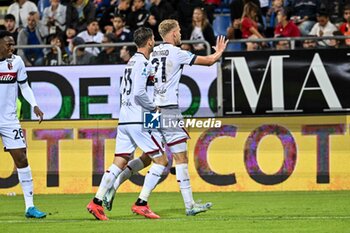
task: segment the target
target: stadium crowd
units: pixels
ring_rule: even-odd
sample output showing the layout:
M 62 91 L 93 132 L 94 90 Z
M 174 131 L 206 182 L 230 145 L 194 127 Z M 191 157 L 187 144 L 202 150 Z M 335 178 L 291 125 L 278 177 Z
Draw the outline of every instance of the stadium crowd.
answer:
M 217 17 L 223 14 L 230 14 L 231 18 L 230 25 L 227 29 L 226 36 L 230 39 L 240 39 L 275 38 L 307 36 L 311 39 L 295 45 L 304 48 L 336 48 L 350 46 L 350 39 L 324 40 L 316 41 L 311 37 L 350 35 L 350 0 L 218 0 L 74 0 L 15 0 L 9 7 L 4 19 L 3 29 L 11 32 L 18 45 L 34 45 L 47 44 L 55 45 L 62 50 L 62 64 L 115 64 L 126 63 L 136 50 L 135 46 L 103 47 L 96 47 L 78 48 L 76 52 L 76 59 L 71 58 L 73 50 L 77 45 L 128 42 L 132 42 L 132 35 L 135 30 L 142 26 L 150 27 L 154 33 L 156 42 L 161 40 L 157 27 L 163 19 L 176 19 L 180 22 L 182 40 L 207 40 L 211 46 L 215 45 L 216 28 L 212 26 Z M 17 54 L 23 58 L 26 66 L 49 65 L 58 65 L 57 48 L 47 49 L 33 47 L 29 49 L 18 49 Z M 291 45 L 289 40 L 281 40 L 273 43 L 266 42 L 260 43 L 248 42 L 243 44 L 239 49 L 254 50 L 270 48 L 279 49 L 290 49 Z M 182 48 L 201 55 L 206 53 L 205 43 L 183 44 Z

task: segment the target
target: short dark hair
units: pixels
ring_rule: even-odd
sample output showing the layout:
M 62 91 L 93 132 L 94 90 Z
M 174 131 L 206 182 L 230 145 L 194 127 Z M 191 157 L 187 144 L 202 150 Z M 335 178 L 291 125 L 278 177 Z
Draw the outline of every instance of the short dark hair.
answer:
M 12 35 L 9 31 L 3 30 L 1 30 L 0 33 L 0 40 L 7 36 L 12 36 Z
M 136 47 L 134 46 L 125 46 L 127 51 L 129 51 L 130 56 L 133 56 L 137 51 Z
M 289 21 L 292 15 L 292 13 L 293 13 L 291 8 L 289 7 L 284 7 L 279 10 L 277 11 L 281 11 L 281 12 L 285 17 L 286 15 L 286 20 L 287 20 Z
M 91 18 L 93 19 L 89 19 L 87 22 L 87 26 L 89 26 L 91 23 L 96 22 L 98 23 L 98 20 L 95 18 Z
M 37 12 L 36 11 L 32 11 L 28 13 L 28 16 L 33 16 L 37 14 Z
M 115 18 L 119 18 L 124 22 L 126 22 L 126 20 L 124 16 L 120 14 L 117 14 L 112 17 L 114 19 Z
M 344 6 L 343 11 L 350 10 L 350 4 L 348 4 Z
M 15 21 L 15 16 L 12 14 L 6 14 L 4 18 L 5 21 L 10 20 Z
M 327 10 L 328 9 L 322 8 L 320 9 L 319 9 L 317 13 L 317 17 L 323 17 L 321 16 L 325 17 L 329 17 L 329 14 Z
M 133 35 L 134 41 L 138 48 L 143 47 L 147 44 L 147 40 L 152 38 L 153 34 L 153 32 L 150 28 L 144 27 L 140 27 L 135 31 Z

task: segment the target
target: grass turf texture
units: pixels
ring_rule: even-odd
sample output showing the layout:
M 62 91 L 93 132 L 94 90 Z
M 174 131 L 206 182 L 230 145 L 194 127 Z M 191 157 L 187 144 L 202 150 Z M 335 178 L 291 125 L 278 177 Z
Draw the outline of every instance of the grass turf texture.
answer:
M 93 216 L 87 212 L 86 206 L 94 194 L 72 195 L 35 195 L 35 203 L 39 209 L 48 213 L 47 219 L 25 219 L 24 214 L 23 196 L 0 196 L 0 232 L 23 232 L 27 233 L 34 232 L 82 232 L 142 232 L 146 233 L 171 232 L 254 232 L 265 233 L 280 232 L 319 232 L 350 232 L 350 191 L 337 191 L 331 192 L 323 191 L 321 192 L 251 192 L 195 193 L 195 197 L 204 201 L 212 201 L 214 205 L 212 209 L 196 216 L 185 216 L 182 200 L 180 193 L 153 193 L 150 199 L 150 205 L 153 210 L 162 217 L 158 220 L 151 220 L 131 213 L 130 209 L 132 204 L 137 199 L 138 193 L 116 194 L 112 212 L 106 212 L 111 221 L 103 222 L 95 220 Z

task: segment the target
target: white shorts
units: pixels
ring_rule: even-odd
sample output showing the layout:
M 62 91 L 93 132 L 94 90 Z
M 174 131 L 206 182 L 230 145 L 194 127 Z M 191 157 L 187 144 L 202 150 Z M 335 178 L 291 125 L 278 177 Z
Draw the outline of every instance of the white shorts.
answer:
M 115 156 L 124 156 L 128 157 L 135 151 L 138 146 L 144 153 L 152 158 L 161 157 L 164 150 L 164 143 L 160 133 L 155 131 L 148 131 L 144 129 L 142 124 L 123 124 L 118 126 L 117 130 L 116 143 Z
M 23 131 L 21 128 L 20 124 L 13 124 L 15 125 L 11 126 L 0 127 L 0 135 L 2 139 L 3 146 L 5 147 L 5 150 L 14 149 L 26 148 L 26 144 Z
M 177 108 L 161 108 L 162 117 L 164 117 L 167 124 L 167 126 L 171 125 L 171 127 L 165 127 L 165 126 L 161 128 L 161 131 L 169 148 L 172 153 L 176 153 L 183 152 L 187 150 L 187 146 L 186 142 L 190 137 L 188 133 L 185 128 L 181 127 L 174 123 L 183 120 L 182 113 L 181 115 L 181 110 Z M 172 124 L 169 123 L 171 120 Z

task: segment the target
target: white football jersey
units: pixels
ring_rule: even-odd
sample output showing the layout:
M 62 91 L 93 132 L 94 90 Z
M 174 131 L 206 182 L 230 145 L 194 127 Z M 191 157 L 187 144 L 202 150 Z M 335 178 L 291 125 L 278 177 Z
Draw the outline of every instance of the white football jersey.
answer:
M 21 57 L 14 54 L 11 59 L 5 59 L 4 61 L 0 61 L 0 110 L 0 126 L 6 126 L 11 125 L 15 123 L 19 123 L 17 116 L 17 111 L 16 113 L 17 107 L 16 102 L 18 95 L 18 83 L 23 83 L 27 81 L 27 74 L 25 68 L 24 63 Z
M 151 64 L 142 53 L 137 52 L 129 61 L 125 68 L 123 77 L 121 83 L 120 87 L 121 101 L 121 106 L 119 119 L 119 123 L 143 123 L 143 109 L 149 110 L 153 110 L 155 106 L 153 102 L 149 97 L 146 91 L 146 83 L 151 71 Z
M 192 65 L 196 59 L 196 55 L 195 55 L 190 52 L 180 49 L 180 48 L 168 43 L 164 43 L 154 47 L 150 60 L 153 66 L 159 64 L 156 70 L 155 81 L 155 86 L 154 90 L 155 104 L 159 106 L 178 105 L 178 96 L 179 84 L 182 73 L 183 67 L 185 65 Z

